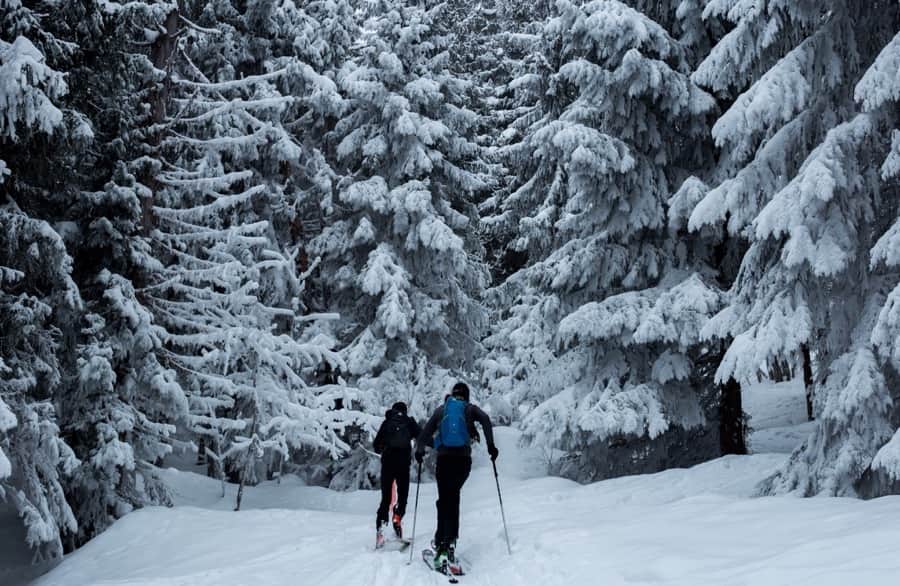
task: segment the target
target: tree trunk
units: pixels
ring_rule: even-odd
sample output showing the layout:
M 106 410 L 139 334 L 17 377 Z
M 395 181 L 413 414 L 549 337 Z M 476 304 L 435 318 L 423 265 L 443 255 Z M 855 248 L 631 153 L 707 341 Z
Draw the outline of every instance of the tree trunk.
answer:
M 769 370 L 768 375 L 771 380 L 778 383 L 787 381 L 792 378 L 792 370 L 788 361 L 779 359 L 775 359 L 772 366 Z
M 241 506 L 244 489 L 246 482 L 246 477 L 252 466 L 255 466 L 256 460 L 263 455 L 256 435 L 257 423 L 257 418 L 254 416 L 251 427 L 251 439 L 246 453 L 240 465 L 239 474 L 239 485 L 237 493 L 235 511 L 239 511 Z M 254 384 L 256 381 L 256 377 L 254 372 Z
M 164 22 L 165 31 L 160 33 L 152 46 L 150 55 L 153 65 L 157 69 L 167 71 L 166 78 L 161 82 L 155 82 L 155 86 L 150 93 L 150 100 L 151 112 L 150 124 L 156 127 L 150 135 L 148 143 L 155 149 L 161 144 L 161 132 L 160 127 L 167 118 L 167 105 L 171 80 L 168 74 L 177 45 L 180 15 L 177 8 L 168 14 Z M 154 195 L 161 187 L 155 176 L 144 177 L 142 182 L 150 188 L 150 194 L 141 198 L 142 218 L 142 229 L 144 235 L 149 235 L 155 225 L 153 209 L 154 203 Z
M 815 420 L 813 407 L 814 389 L 814 383 L 809 346 L 803 343 L 801 346 L 803 377 L 805 391 L 808 420 L 811 421 Z
M 719 416 L 720 446 L 722 454 L 747 454 L 744 418 L 742 407 L 741 392 L 741 385 L 732 377 L 726 383 L 719 385 L 720 391 Z
M 241 474 L 241 478 L 238 489 L 237 494 L 236 501 L 236 505 L 234 511 L 240 511 L 241 504 L 242 500 L 245 483 L 244 478 L 244 474 Z

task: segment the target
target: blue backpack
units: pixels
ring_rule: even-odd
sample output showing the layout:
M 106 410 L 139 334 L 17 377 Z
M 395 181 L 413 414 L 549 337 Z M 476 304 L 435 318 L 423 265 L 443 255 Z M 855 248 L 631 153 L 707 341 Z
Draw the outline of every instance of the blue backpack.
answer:
M 440 424 L 439 433 L 436 443 L 438 445 L 450 447 L 463 447 L 469 445 L 469 436 L 465 410 L 468 402 L 450 396 L 446 401 L 444 407 L 443 417 Z

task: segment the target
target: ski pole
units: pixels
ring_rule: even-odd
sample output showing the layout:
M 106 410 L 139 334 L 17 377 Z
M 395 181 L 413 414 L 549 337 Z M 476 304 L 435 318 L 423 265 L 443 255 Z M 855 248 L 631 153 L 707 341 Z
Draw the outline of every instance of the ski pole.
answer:
M 508 532 L 505 516 L 501 492 L 499 482 L 499 477 L 495 461 L 492 460 L 493 469 L 496 483 L 500 507 L 506 542 L 509 555 L 512 555 Z
M 410 557 L 406 565 L 410 565 L 412 562 L 414 550 L 414 543 L 416 528 L 417 514 L 417 510 L 419 498 L 419 491 L 421 480 L 422 462 L 418 462 L 417 473 L 417 478 L 416 493 L 414 507 L 413 527 L 410 539 Z

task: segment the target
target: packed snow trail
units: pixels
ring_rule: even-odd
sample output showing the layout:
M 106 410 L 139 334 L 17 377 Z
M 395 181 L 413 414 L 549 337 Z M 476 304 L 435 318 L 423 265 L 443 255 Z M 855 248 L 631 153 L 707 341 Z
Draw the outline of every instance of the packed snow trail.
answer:
M 515 449 L 516 432 L 500 427 L 497 434 L 501 454 L 498 463 L 514 556 L 507 556 L 491 465 L 481 452 L 463 492 L 460 551 L 470 564 L 461 583 L 473 586 L 539 585 L 544 586 L 602 585 L 733 586 L 893 584 L 900 572 L 896 543 L 900 542 L 900 496 L 864 501 L 850 499 L 748 498 L 756 482 L 783 461 L 784 455 L 727 457 L 689 469 L 616 479 L 583 486 L 559 478 L 535 477 L 541 467 L 538 455 Z M 131 513 L 35 583 L 41 586 L 271 585 L 382 586 L 447 584 L 447 578 L 430 571 L 417 558 L 434 530 L 434 483 L 422 483 L 413 565 L 407 565 L 408 552 L 374 551 L 374 522 L 378 492 L 339 493 L 289 480 L 255 487 L 245 493 L 245 511 L 232 512 L 233 498 L 219 499 L 220 483 L 192 474 L 166 471 L 179 494 L 177 508 L 151 508 Z M 404 526 L 412 530 L 412 500 Z

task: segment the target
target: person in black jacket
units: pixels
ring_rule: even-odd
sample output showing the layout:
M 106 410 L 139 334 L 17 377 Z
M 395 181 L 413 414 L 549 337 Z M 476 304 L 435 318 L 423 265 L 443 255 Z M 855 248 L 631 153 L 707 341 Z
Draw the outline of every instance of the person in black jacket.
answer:
M 478 436 L 473 423 L 479 422 L 483 430 L 488 452 L 493 461 L 498 457 L 498 450 L 495 446 L 490 418 L 484 411 L 469 402 L 470 394 L 468 386 L 461 381 L 454 385 L 451 393 L 442 406 L 438 407 L 426 424 L 419 437 L 415 455 L 417 462 L 422 463 L 426 446 L 434 446 L 437 452 L 436 475 L 438 492 L 437 509 L 437 528 L 435 536 L 435 569 L 448 573 L 459 573 L 459 567 L 455 558 L 455 548 L 459 530 L 460 492 L 471 470 L 471 439 Z M 457 423 L 451 420 L 455 417 L 462 419 Z
M 385 420 L 380 427 L 373 443 L 374 451 L 381 455 L 381 499 L 376 518 L 376 547 L 381 547 L 384 543 L 383 527 L 387 522 L 392 496 L 392 486 L 396 481 L 397 493 L 397 501 L 392 512 L 392 525 L 398 538 L 402 538 L 402 518 L 405 513 L 409 490 L 410 476 L 411 442 L 420 435 L 420 427 L 413 419 L 407 416 L 407 404 L 398 401 L 386 413 Z

